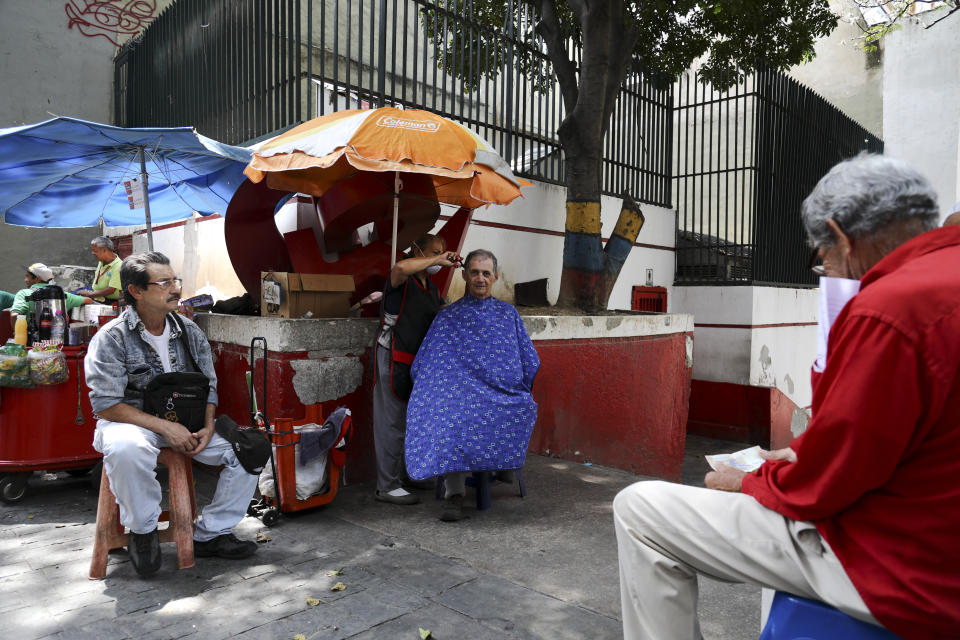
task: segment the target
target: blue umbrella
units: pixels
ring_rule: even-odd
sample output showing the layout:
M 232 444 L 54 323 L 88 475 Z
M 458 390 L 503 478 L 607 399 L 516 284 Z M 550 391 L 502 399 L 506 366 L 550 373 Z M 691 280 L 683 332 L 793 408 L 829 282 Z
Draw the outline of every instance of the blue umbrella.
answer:
M 224 212 L 235 191 L 245 179 L 243 170 L 250 160 L 251 152 L 241 147 L 230 146 L 202 136 L 190 127 L 162 128 L 122 128 L 59 116 L 40 123 L 0 130 L 0 215 L 7 224 L 36 227 L 77 227 L 97 225 L 101 221 L 110 226 L 147 224 L 149 247 L 153 248 L 151 224 L 170 222 L 191 217 L 195 211 L 205 215 L 216 212 Z M 143 211 L 131 208 L 124 182 L 137 179 L 146 187 Z

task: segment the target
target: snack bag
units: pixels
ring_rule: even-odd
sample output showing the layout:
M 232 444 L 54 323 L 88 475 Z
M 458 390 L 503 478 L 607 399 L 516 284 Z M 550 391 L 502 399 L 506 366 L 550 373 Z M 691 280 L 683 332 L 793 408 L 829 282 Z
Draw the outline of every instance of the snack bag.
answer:
M 29 360 L 27 356 L 27 349 L 23 346 L 9 341 L 7 344 L 0 348 L 0 386 L 23 388 L 33 387 L 30 376 Z
M 28 354 L 29 364 L 29 377 L 34 385 L 51 385 L 60 384 L 69 380 L 69 372 L 64 354 L 60 350 L 60 344 L 35 345 Z

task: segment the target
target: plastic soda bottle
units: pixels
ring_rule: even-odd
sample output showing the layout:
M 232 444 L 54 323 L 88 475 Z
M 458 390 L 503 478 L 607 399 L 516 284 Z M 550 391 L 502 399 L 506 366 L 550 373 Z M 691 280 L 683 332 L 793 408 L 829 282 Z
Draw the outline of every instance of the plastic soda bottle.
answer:
M 27 341 L 28 325 L 26 316 L 22 314 L 18 314 L 15 326 L 15 335 L 14 339 L 17 344 L 25 346 L 27 345 Z
M 65 344 L 67 322 L 62 311 L 57 310 L 53 318 L 50 339 L 58 341 Z

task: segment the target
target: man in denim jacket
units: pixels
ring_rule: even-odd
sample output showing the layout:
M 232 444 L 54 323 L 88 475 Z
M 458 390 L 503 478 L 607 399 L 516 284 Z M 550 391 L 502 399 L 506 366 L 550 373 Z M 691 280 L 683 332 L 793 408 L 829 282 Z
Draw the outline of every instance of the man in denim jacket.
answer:
M 177 311 L 181 281 L 176 277 L 167 257 L 158 252 L 135 254 L 124 260 L 121 269 L 122 292 L 129 306 L 119 317 L 101 328 L 90 343 L 84 366 L 92 407 L 99 417 L 93 446 L 104 455 L 104 467 L 117 500 L 121 524 L 131 530 L 129 550 L 132 564 L 140 575 L 150 575 L 159 569 L 161 562 L 157 523 L 160 512 L 161 489 L 154 472 L 160 447 L 169 447 L 207 465 L 224 465 L 212 502 L 204 508 L 194 533 L 194 552 L 199 557 L 245 558 L 256 552 L 256 543 L 237 539 L 230 531 L 244 517 L 258 478 L 244 471 L 229 443 L 214 432 L 214 415 L 217 403 L 216 378 L 209 344 L 201 330 L 189 319 L 183 319 L 186 336 L 166 314 Z M 211 381 L 204 428 L 193 434 L 185 426 L 142 412 L 142 391 L 153 378 L 165 372 L 191 370 L 187 344 L 202 373 Z

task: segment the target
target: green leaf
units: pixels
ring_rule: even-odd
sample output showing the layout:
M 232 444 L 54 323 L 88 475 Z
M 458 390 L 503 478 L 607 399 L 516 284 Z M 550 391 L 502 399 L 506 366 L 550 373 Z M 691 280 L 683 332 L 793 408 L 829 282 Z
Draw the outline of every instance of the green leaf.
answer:
M 435 640 L 433 635 L 431 631 L 422 628 L 418 628 L 419 630 L 419 636 L 420 640 Z

